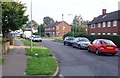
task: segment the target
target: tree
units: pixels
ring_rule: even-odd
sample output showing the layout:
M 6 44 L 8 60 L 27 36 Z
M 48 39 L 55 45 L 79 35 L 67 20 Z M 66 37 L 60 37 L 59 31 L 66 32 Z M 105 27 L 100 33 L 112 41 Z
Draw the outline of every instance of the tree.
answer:
M 2 2 L 2 23 L 3 21 L 2 29 L 2 33 L 4 38 L 5 36 L 5 34 L 11 32 L 9 31 L 14 31 L 19 29 L 22 28 L 23 25 L 26 24 L 27 20 L 28 22 L 28 15 L 26 16 L 24 15 L 26 10 L 25 4 L 23 4 L 20 2 Z
M 83 19 L 81 15 L 78 16 L 76 15 L 73 20 L 72 29 L 73 32 L 80 32 L 84 33 L 85 31 L 85 29 L 86 25 L 85 27 L 86 23 L 87 22 L 83 21 Z
M 41 35 L 43 38 L 45 30 L 45 26 L 46 25 L 42 24 L 38 27 L 38 31 L 39 35 Z
M 43 20 L 45 25 L 47 26 L 51 24 L 52 23 L 54 23 L 54 20 L 48 16 L 46 17 L 44 17 Z

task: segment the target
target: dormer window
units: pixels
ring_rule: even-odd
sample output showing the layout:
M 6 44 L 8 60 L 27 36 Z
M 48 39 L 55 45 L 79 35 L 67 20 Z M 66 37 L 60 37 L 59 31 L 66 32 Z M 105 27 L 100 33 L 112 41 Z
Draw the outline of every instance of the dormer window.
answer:
M 117 26 L 117 21 L 113 21 L 113 26 Z

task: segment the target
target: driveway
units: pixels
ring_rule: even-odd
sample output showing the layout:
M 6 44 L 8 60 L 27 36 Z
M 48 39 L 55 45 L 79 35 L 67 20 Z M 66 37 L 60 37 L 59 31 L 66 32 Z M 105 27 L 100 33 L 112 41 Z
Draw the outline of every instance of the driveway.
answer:
M 75 48 L 73 48 L 69 46 L 65 46 L 61 43 L 53 42 L 50 40 L 42 40 L 44 41 L 39 44 L 41 44 L 46 47 L 47 47 L 51 50 L 52 50 L 54 55 L 57 59 L 59 61 L 60 67 L 60 75 L 67 76 L 118 76 L 118 56 L 105 56 L 95 55 L 94 53 L 90 53 L 86 50 L 82 50 Z

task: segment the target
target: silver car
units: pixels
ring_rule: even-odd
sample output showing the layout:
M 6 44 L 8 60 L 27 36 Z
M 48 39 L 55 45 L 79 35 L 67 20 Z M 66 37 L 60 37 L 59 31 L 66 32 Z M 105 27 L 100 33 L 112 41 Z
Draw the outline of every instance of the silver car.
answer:
M 37 41 L 42 42 L 42 38 L 39 36 L 34 36 L 32 40 L 33 41 Z
M 75 47 L 79 48 L 80 49 L 87 49 L 89 44 L 90 44 L 90 42 L 87 38 L 83 37 L 77 37 L 77 39 L 76 37 L 72 46 Z

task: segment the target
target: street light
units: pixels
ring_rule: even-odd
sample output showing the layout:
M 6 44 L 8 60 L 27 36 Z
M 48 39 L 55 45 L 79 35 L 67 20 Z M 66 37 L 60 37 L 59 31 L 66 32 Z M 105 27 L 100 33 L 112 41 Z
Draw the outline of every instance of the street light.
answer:
M 31 43 L 30 48 L 30 52 L 32 52 L 32 0 L 31 1 Z
M 73 37 L 75 32 L 74 30 L 75 30 L 74 26 L 73 25 Z M 74 14 L 67 14 L 70 16 L 74 16 Z
M 63 29 L 62 33 L 63 31 L 63 37 L 64 35 L 64 28 L 65 30 L 64 23 L 64 19 L 63 21 L 64 14 L 62 14 L 62 31 Z

